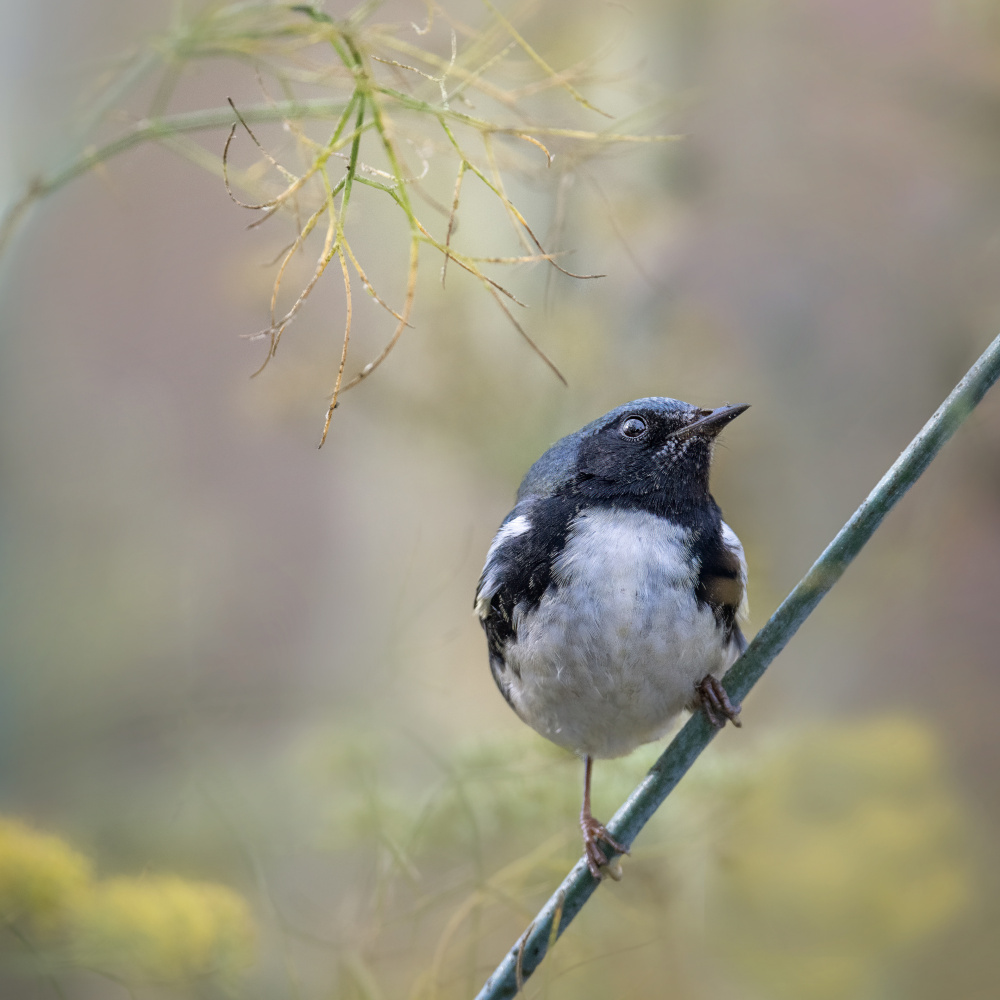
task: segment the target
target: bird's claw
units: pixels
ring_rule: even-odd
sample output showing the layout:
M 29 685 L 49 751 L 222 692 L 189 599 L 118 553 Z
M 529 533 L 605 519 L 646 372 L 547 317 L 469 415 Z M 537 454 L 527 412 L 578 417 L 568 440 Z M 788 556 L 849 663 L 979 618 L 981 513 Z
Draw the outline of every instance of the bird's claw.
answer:
M 606 827 L 592 816 L 581 816 L 580 825 L 583 833 L 584 855 L 589 869 L 594 878 L 601 881 L 606 873 L 617 881 L 621 874 L 616 877 L 615 870 L 610 865 L 609 860 L 599 846 L 602 842 L 610 847 L 618 854 L 630 855 L 628 848 L 623 845 L 610 835 Z
M 726 721 L 732 722 L 734 726 L 741 727 L 742 723 L 739 718 L 741 706 L 732 704 L 725 689 L 717 678 L 708 674 L 696 687 L 699 701 L 710 723 L 717 728 L 724 728 Z

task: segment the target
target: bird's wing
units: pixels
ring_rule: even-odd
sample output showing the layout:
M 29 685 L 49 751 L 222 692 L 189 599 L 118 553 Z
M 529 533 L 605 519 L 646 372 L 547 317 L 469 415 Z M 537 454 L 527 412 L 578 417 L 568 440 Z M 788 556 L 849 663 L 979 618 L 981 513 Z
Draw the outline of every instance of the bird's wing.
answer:
M 723 543 L 735 557 L 739 567 L 739 577 L 741 589 L 741 598 L 736 611 L 736 619 L 738 623 L 745 623 L 749 616 L 749 603 L 747 590 L 748 580 L 748 569 L 743 546 L 734 531 L 723 520 L 722 525 L 722 533 Z
M 518 505 L 505 519 L 493 540 L 487 553 L 486 560 L 477 588 L 474 607 L 479 618 L 485 621 L 490 614 L 492 600 L 503 586 L 505 581 L 516 568 L 513 564 L 523 557 L 524 543 L 531 540 L 521 538 L 531 532 L 532 525 L 527 510 L 528 505 Z
M 528 497 L 516 506 L 501 526 L 489 550 L 476 592 L 475 609 L 486 633 L 492 671 L 501 691 L 507 694 L 502 675 L 506 672 L 505 649 L 516 638 L 518 619 L 537 605 L 550 583 L 553 564 L 565 541 L 570 522 L 577 511 L 575 502 L 568 497 L 551 496 L 546 498 Z
M 705 549 L 702 558 L 697 589 L 698 599 L 711 607 L 720 626 L 725 629 L 730 639 L 735 641 L 742 651 L 746 644 L 739 626 L 748 616 L 747 581 L 747 567 L 743 548 L 737 536 L 725 522 L 721 522 L 721 531 Z

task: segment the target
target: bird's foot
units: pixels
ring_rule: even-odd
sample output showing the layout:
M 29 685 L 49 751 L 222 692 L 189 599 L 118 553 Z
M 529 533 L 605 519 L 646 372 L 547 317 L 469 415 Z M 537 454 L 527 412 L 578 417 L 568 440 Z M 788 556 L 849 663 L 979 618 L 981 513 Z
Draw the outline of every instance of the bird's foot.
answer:
M 584 854 L 589 870 L 595 879 L 600 880 L 608 873 L 617 881 L 620 877 L 620 872 L 616 877 L 614 869 L 610 867 L 609 862 L 604 853 L 598 845 L 602 842 L 612 848 L 615 853 L 626 855 L 630 854 L 629 850 L 610 835 L 605 826 L 592 816 L 588 814 L 581 814 L 580 824 L 583 834 Z
M 696 691 L 701 705 L 711 724 L 718 729 L 725 726 L 726 721 L 730 721 L 737 727 L 741 727 L 742 723 L 739 718 L 741 706 L 732 704 L 726 691 L 719 680 L 711 675 L 707 675 L 696 686 Z

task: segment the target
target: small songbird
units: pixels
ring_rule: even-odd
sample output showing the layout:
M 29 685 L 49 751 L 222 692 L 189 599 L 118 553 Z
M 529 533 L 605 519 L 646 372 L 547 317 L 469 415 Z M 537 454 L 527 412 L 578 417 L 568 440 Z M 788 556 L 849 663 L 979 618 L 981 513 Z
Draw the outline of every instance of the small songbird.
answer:
M 489 547 L 474 605 L 486 633 L 491 671 L 500 691 L 517 714 L 541 735 L 584 758 L 584 795 L 580 817 L 586 862 L 596 879 L 606 863 L 601 841 L 617 853 L 628 853 L 590 813 L 592 759 L 619 757 L 664 734 L 681 710 L 703 708 L 713 725 L 739 724 L 739 707 L 732 705 L 719 679 L 747 646 L 739 626 L 747 612 L 747 569 L 741 542 L 724 521 L 708 486 L 715 437 L 747 404 L 704 409 L 673 399 L 653 397 L 627 403 L 556 443 L 531 467 L 518 490 L 516 503 Z

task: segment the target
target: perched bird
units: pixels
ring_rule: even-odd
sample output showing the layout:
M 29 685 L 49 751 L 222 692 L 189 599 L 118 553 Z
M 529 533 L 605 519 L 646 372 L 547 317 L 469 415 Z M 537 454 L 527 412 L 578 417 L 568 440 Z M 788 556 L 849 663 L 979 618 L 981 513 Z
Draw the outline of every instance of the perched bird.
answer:
M 674 399 L 653 397 L 626 403 L 556 443 L 531 467 L 518 490 L 516 503 L 489 547 L 474 605 L 486 633 L 491 671 L 500 691 L 519 717 L 543 736 L 584 758 L 584 795 L 580 818 L 587 864 L 596 879 L 606 863 L 601 841 L 618 853 L 628 853 L 591 814 L 590 791 L 593 758 L 615 758 L 663 735 L 681 710 L 703 708 L 713 725 L 739 724 L 739 707 L 731 704 L 719 680 L 747 645 L 739 626 L 746 613 L 747 570 L 742 546 L 708 490 L 713 445 L 721 429 L 749 407 L 736 404 L 706 410 Z

